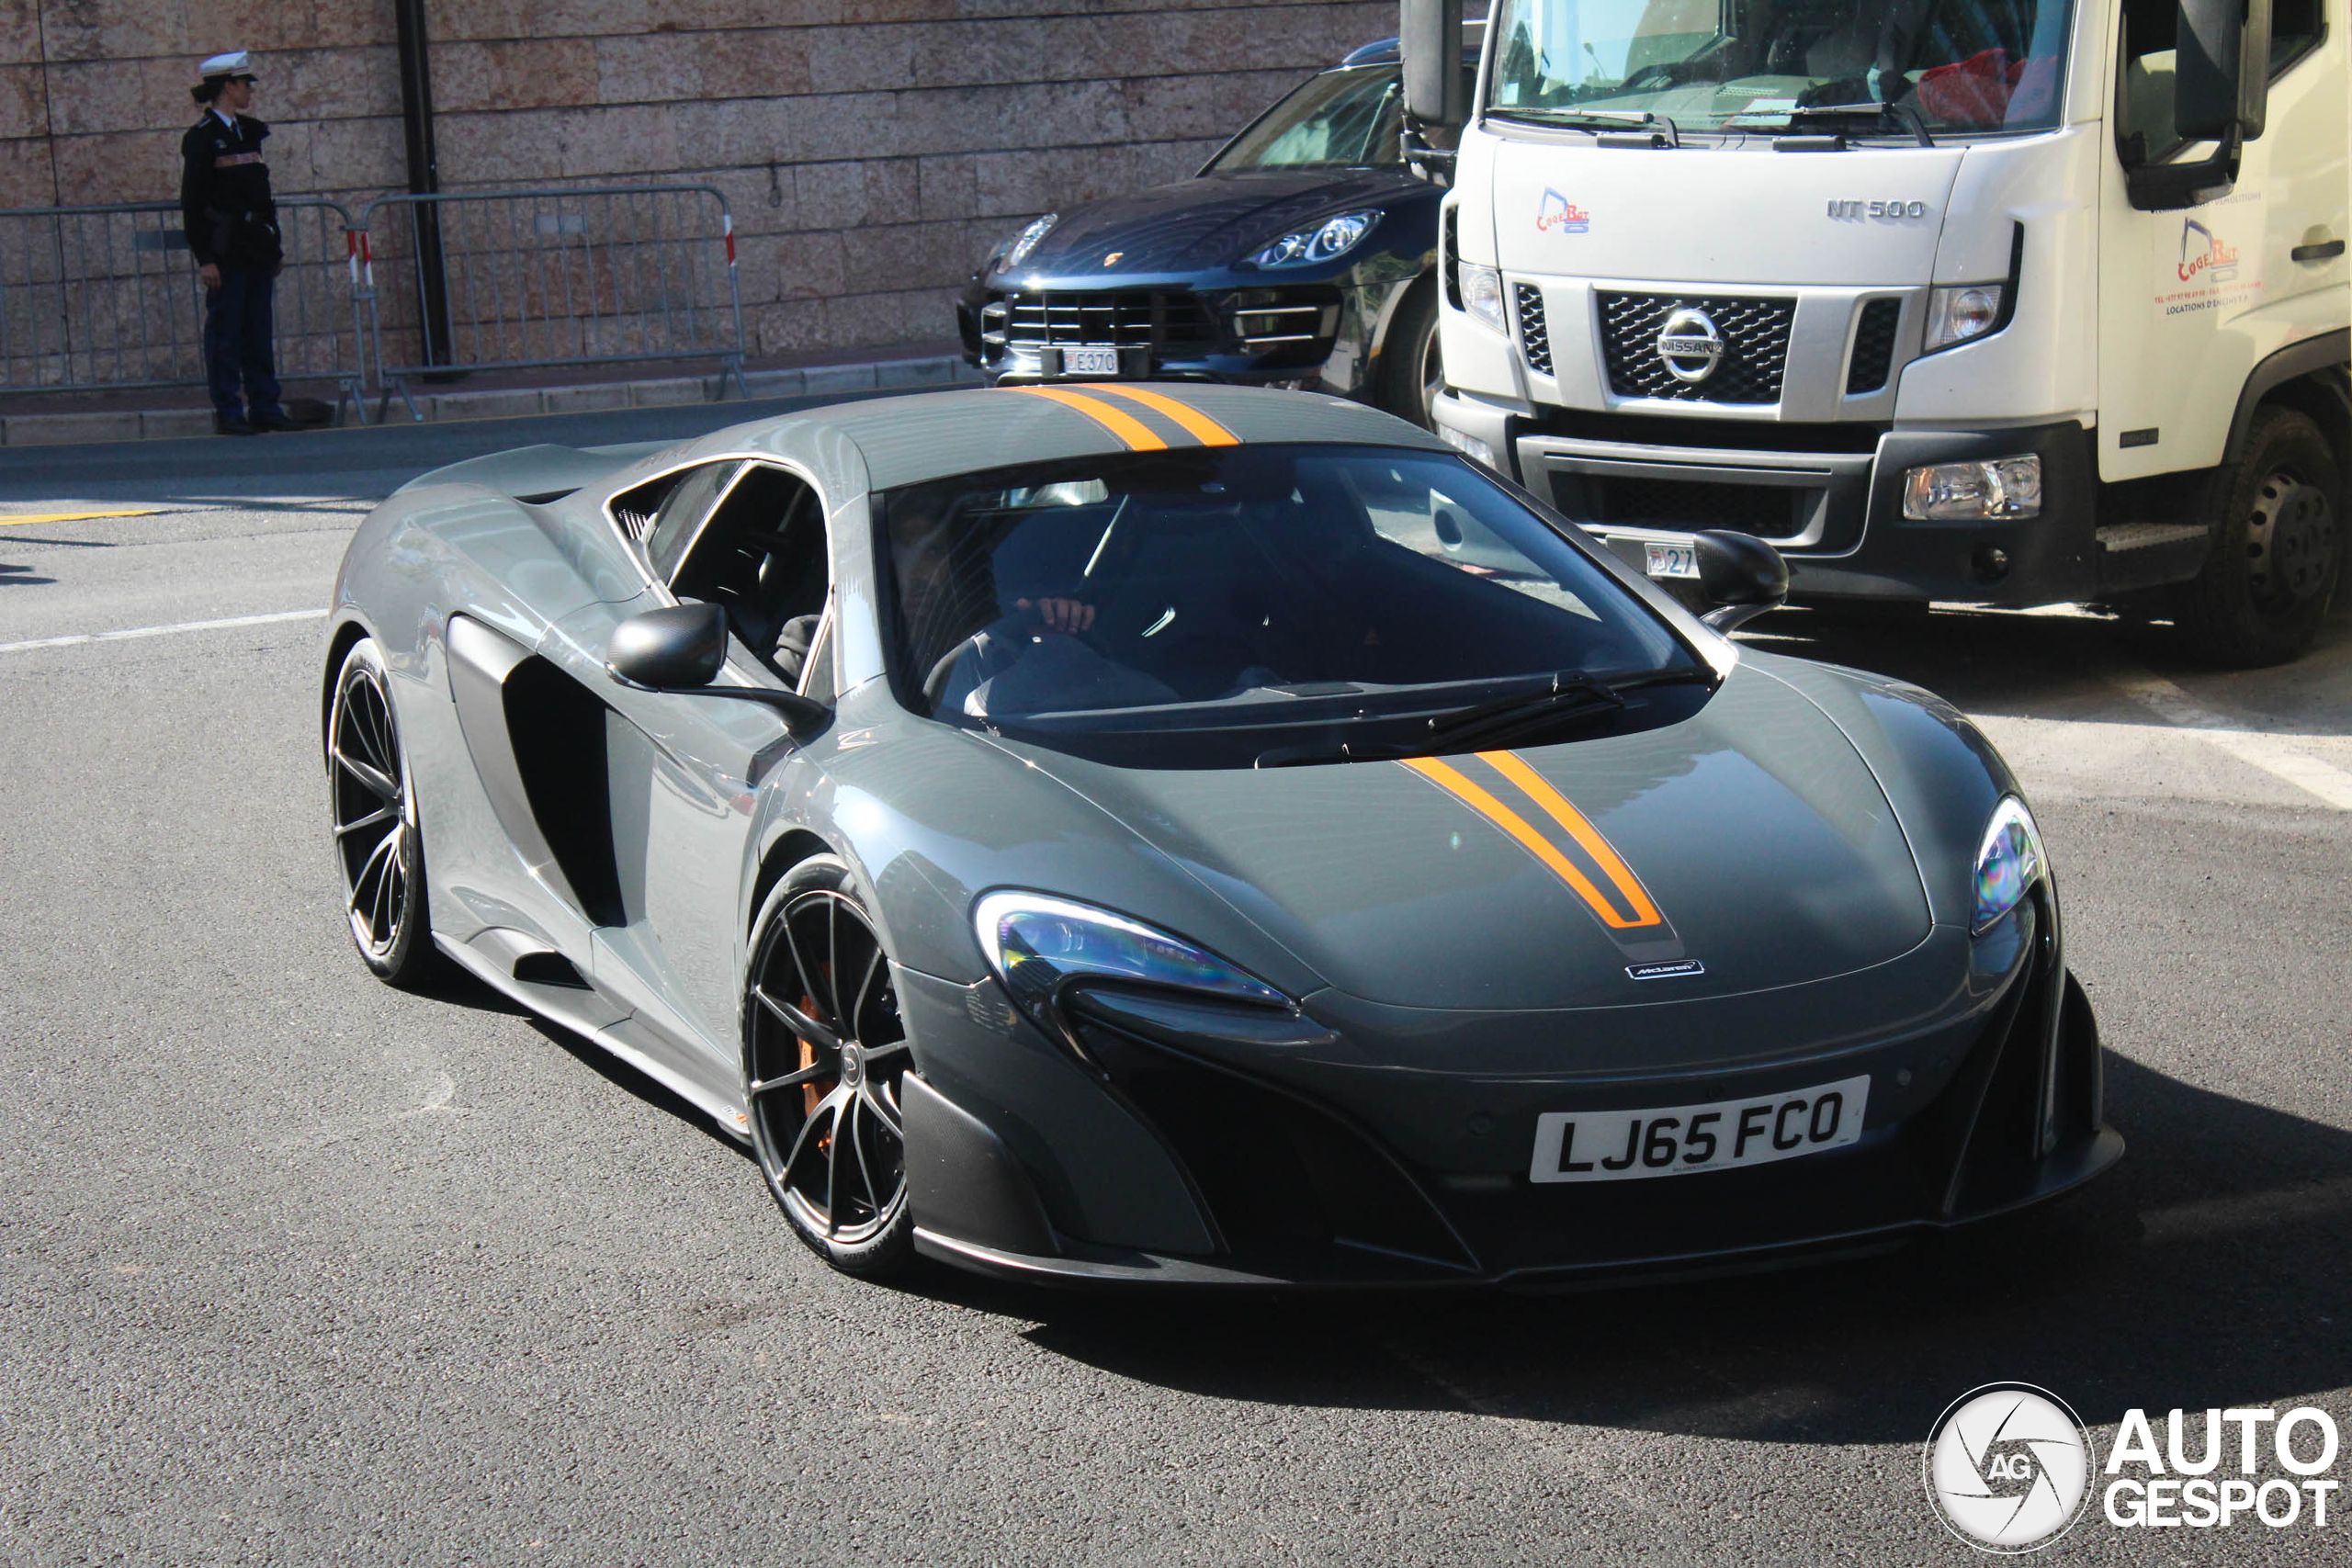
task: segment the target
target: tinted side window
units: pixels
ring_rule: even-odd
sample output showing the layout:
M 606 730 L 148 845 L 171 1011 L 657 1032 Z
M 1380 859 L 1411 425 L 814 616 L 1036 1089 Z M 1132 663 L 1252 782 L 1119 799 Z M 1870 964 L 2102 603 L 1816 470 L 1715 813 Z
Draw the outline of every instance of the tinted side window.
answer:
M 655 575 L 667 580 L 693 536 L 697 525 L 737 468 L 739 463 L 729 460 L 706 464 L 690 470 L 671 489 L 653 517 L 646 540 L 647 555 Z

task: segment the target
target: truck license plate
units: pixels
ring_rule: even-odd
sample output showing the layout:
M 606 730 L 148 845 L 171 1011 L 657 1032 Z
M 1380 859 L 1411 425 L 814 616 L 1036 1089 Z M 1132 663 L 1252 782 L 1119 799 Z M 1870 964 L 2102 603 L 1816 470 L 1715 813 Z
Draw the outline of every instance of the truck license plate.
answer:
M 1696 565 L 1694 546 L 1687 545 L 1653 543 L 1645 545 L 1646 575 L 1653 578 L 1696 579 L 1699 575 Z
M 1755 1166 L 1841 1148 L 1860 1140 L 1866 1111 L 1871 1077 L 1864 1075 L 1786 1094 L 1651 1110 L 1545 1113 L 1538 1116 L 1529 1179 L 1537 1183 L 1638 1179 Z
M 1112 346 L 1080 346 L 1065 348 L 1062 352 L 1063 372 L 1068 375 L 1103 375 L 1115 376 L 1119 373 L 1118 350 Z

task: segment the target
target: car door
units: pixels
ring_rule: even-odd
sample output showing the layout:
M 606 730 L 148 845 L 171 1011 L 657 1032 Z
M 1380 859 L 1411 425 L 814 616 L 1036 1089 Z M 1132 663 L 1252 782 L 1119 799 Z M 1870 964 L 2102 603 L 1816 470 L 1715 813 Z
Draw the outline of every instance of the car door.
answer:
M 707 694 L 635 691 L 614 683 L 605 694 L 614 715 L 607 737 L 610 811 L 623 921 L 596 932 L 596 983 L 636 1007 L 639 1018 L 710 1055 L 713 1066 L 731 1072 L 738 1055 L 738 978 L 750 912 L 743 908 L 747 859 L 759 797 L 771 785 L 791 786 L 790 770 L 808 767 L 778 712 L 763 704 Z M 646 541 L 649 566 L 679 601 L 717 603 L 728 609 L 730 654 L 716 684 L 805 690 L 829 701 L 831 574 L 820 495 L 807 479 L 778 464 L 745 461 L 707 489 L 709 503 L 700 516 L 666 533 L 658 518 Z

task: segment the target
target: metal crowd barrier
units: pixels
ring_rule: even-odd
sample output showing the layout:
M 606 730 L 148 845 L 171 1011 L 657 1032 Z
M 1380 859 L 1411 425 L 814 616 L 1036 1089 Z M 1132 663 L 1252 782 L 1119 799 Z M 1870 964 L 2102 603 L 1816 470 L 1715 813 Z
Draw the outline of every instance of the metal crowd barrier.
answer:
M 68 392 L 206 386 L 202 342 L 203 290 L 183 233 L 181 209 L 174 201 L 114 205 L 0 209 L 0 392 Z M 285 255 L 275 295 L 276 370 L 281 382 L 332 381 L 337 388 L 338 420 L 346 400 L 366 422 L 356 236 L 345 209 L 322 197 L 290 197 L 277 203 Z
M 382 413 L 395 394 L 420 419 L 408 383 L 437 373 L 714 357 L 743 395 L 744 332 L 730 211 L 718 188 L 700 184 L 388 196 L 369 203 L 357 215 L 359 299 L 366 309 Z M 446 328 L 436 331 L 426 316 L 435 292 L 446 304 Z

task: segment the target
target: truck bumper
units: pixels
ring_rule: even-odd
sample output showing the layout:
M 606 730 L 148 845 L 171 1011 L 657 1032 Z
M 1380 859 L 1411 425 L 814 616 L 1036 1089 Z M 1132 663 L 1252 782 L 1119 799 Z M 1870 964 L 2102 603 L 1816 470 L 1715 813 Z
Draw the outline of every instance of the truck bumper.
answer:
M 1684 543 L 1697 528 L 1724 527 L 1755 534 L 1772 542 L 1791 565 L 1792 593 L 1800 598 L 1935 601 L 2019 606 L 2090 601 L 2100 593 L 2097 483 L 2088 431 L 2075 422 L 1988 431 L 1882 430 L 1864 450 L 1789 450 L 1753 445 L 1704 446 L 1566 433 L 1563 421 L 1532 419 L 1450 393 L 1437 400 L 1439 432 L 1471 437 L 1495 453 L 1497 468 L 1600 538 L 1639 570 L 1650 542 Z M 1915 467 L 2028 455 L 2041 457 L 2043 494 L 2039 516 L 2020 520 L 1918 521 L 1903 516 L 1904 478 Z M 1775 427 L 1751 424 L 1739 433 L 1746 440 L 1769 442 Z M 1657 436 L 1662 421 L 1643 420 L 1643 434 Z M 1605 415 L 1577 423 L 1608 429 Z

